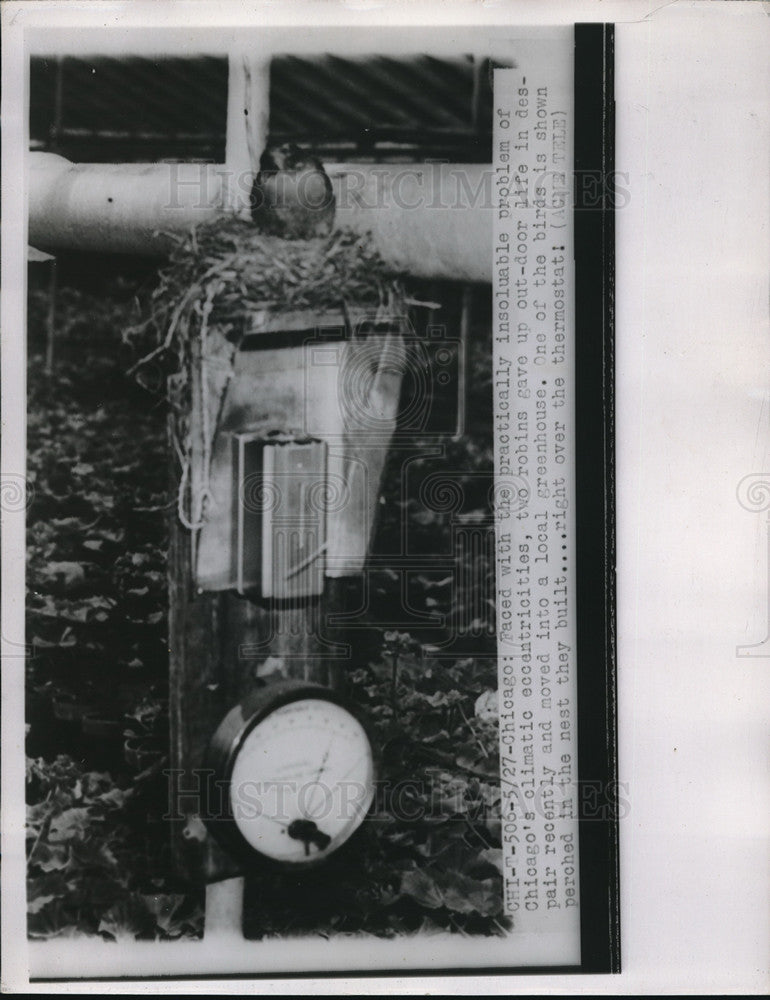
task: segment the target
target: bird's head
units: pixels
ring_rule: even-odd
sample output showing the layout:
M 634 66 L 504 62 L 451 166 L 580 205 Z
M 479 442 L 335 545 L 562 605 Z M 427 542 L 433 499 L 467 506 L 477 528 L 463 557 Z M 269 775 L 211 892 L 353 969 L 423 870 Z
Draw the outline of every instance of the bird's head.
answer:
M 305 165 L 305 155 L 301 149 L 294 143 L 285 143 L 272 151 L 272 156 L 276 165 L 279 170 L 292 170 L 300 168 Z

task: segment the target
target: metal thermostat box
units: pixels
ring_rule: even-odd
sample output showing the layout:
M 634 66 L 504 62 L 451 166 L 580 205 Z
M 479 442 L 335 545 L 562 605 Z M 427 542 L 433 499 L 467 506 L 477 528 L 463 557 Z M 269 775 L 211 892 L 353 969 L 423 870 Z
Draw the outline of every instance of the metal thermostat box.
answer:
M 236 507 L 234 519 L 235 532 L 234 545 L 236 587 L 240 593 L 258 591 L 262 598 L 287 599 L 320 595 L 323 591 L 326 560 L 327 445 L 318 440 L 273 439 L 245 433 L 233 435 L 235 482 L 233 492 Z

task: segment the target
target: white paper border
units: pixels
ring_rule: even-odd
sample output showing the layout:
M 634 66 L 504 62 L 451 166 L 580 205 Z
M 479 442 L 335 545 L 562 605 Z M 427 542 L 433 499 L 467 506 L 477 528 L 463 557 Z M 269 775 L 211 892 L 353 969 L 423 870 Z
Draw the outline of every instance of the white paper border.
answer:
M 763 992 L 767 988 L 770 915 L 766 886 L 768 863 L 767 703 L 770 692 L 770 662 L 735 657 L 735 646 L 762 639 L 767 607 L 765 523 L 739 505 L 734 494 L 743 475 L 767 471 L 768 271 L 768 154 L 770 150 L 767 5 L 758 3 L 409 4 L 237 5 L 142 3 L 50 3 L 3 4 L 3 452 L 4 470 L 23 469 L 24 355 L 17 335 L 23 329 L 22 260 L 11 244 L 24 230 L 23 120 L 7 82 L 18 77 L 21 23 L 147 24 L 207 22 L 211 17 L 315 23 L 565 23 L 582 20 L 616 21 L 617 170 L 629 172 L 630 204 L 618 214 L 617 322 L 620 779 L 629 782 L 631 813 L 621 826 L 622 974 L 618 977 L 564 976 L 260 980 L 251 989 L 274 993 L 530 992 L 549 993 Z M 12 834 L 24 731 L 18 705 L 21 675 L 3 659 L 3 985 L 7 991 L 25 988 L 25 915 L 18 896 L 19 837 Z M 26 992 L 179 992 L 172 983 L 108 983 L 32 984 Z M 3 516 L 3 576 L 19 578 L 19 553 L 7 541 L 14 533 L 13 516 Z M 249 982 L 184 982 L 184 993 L 242 993 Z M 3 635 L 17 637 L 23 626 L 23 607 L 4 594 Z

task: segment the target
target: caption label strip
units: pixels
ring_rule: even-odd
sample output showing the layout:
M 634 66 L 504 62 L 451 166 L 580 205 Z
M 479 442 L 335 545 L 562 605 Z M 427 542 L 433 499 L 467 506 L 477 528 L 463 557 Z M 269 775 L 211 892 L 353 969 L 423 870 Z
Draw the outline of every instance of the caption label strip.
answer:
M 561 62 L 551 58 L 544 67 L 495 70 L 494 138 L 495 202 L 494 246 L 495 438 L 497 585 L 503 856 L 505 876 L 505 907 L 517 932 L 555 932 L 579 944 L 576 638 L 574 572 L 574 277 L 572 246 L 572 138 L 573 104 L 570 56 L 563 52 Z

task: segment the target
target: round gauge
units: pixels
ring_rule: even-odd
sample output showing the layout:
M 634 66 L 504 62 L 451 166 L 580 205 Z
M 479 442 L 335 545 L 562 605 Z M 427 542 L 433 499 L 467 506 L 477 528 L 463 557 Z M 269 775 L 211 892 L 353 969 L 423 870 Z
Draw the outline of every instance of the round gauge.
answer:
M 255 693 L 227 715 L 211 740 L 207 764 L 214 771 L 205 816 L 209 828 L 226 847 L 238 854 L 256 854 L 279 864 L 303 866 L 317 864 L 344 844 L 362 823 L 373 801 L 375 776 L 372 747 L 364 726 L 335 693 L 318 685 L 289 681 L 276 683 Z

